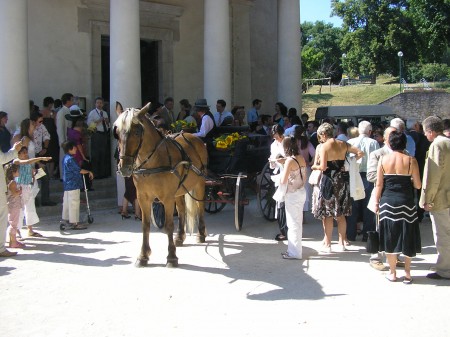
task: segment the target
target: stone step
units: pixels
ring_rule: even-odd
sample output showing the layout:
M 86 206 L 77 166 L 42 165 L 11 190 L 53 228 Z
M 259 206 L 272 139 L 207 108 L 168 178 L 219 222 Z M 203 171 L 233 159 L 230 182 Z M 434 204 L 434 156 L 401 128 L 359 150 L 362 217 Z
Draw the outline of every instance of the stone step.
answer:
M 88 191 L 89 206 L 91 211 L 113 209 L 117 209 L 117 195 L 116 178 L 113 177 L 102 179 L 94 180 L 93 185 L 94 191 Z M 63 183 L 58 180 L 50 180 L 50 199 L 53 201 L 59 203 L 55 206 L 39 206 L 35 208 L 39 217 L 60 217 L 62 212 L 63 190 Z M 87 209 L 86 196 L 86 192 L 80 192 L 80 220 L 86 219 Z

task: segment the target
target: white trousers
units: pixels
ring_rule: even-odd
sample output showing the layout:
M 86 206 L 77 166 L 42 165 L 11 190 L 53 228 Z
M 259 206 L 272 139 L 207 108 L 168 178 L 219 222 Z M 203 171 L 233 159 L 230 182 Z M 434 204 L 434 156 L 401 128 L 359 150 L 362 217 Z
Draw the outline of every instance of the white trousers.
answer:
M 75 224 L 79 222 L 80 208 L 80 190 L 78 189 L 76 190 L 64 191 L 63 203 L 62 218 L 64 220 L 69 221 L 69 223 Z
M 23 207 L 20 213 L 19 218 L 18 228 L 20 229 L 23 225 L 23 220 L 25 216 L 25 220 L 26 226 L 31 226 L 36 224 L 40 221 L 36 211 L 35 204 L 35 196 L 33 188 L 33 185 L 20 185 L 21 189 L 22 189 L 22 193 L 21 198 L 22 196 Z
M 302 259 L 302 241 L 303 219 L 303 209 L 306 198 L 306 193 L 305 188 L 301 188 L 294 192 L 290 192 L 286 193 L 285 198 L 285 203 L 286 219 L 288 230 L 288 246 L 287 251 L 288 255 L 295 258 Z
M 437 254 L 436 271 L 439 275 L 443 277 L 450 278 L 450 208 L 439 211 L 431 211 L 430 214 L 435 244 L 436 244 Z

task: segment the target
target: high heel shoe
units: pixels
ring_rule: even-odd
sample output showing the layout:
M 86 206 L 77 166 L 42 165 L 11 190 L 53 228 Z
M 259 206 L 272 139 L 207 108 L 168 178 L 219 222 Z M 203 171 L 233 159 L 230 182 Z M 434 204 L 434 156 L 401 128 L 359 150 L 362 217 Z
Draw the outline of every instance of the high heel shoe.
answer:
M 125 219 L 129 219 L 131 216 L 125 213 L 121 213 L 122 220 Z
M 135 220 L 143 221 L 142 220 L 142 218 L 136 215 L 135 216 Z

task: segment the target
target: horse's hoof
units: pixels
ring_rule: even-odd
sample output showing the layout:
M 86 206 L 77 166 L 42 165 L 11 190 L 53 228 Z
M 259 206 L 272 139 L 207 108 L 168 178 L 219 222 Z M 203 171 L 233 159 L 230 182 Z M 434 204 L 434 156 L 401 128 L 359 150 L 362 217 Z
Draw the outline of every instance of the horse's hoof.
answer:
M 205 243 L 206 239 L 205 241 L 205 236 L 201 235 L 198 235 L 197 238 L 197 243 Z
M 174 258 L 170 259 L 167 259 L 166 267 L 171 268 L 178 267 L 178 258 Z
M 148 264 L 148 259 L 137 259 L 135 265 L 135 267 L 139 268 L 146 267 Z
M 178 248 L 179 247 L 183 246 L 184 240 L 183 238 L 177 237 L 175 240 L 175 244 Z

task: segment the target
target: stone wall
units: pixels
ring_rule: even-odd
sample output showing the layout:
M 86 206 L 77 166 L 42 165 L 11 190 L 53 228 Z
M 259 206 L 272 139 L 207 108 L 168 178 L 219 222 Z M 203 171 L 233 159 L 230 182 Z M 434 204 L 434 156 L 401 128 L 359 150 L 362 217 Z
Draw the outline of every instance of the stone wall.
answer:
M 396 114 L 405 119 L 413 119 L 422 120 L 431 115 L 435 115 L 444 118 L 450 118 L 450 94 L 444 91 L 434 90 L 428 90 L 418 91 L 407 91 L 392 97 L 379 104 L 391 106 Z

